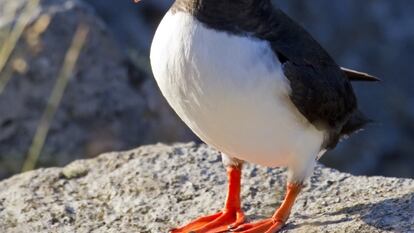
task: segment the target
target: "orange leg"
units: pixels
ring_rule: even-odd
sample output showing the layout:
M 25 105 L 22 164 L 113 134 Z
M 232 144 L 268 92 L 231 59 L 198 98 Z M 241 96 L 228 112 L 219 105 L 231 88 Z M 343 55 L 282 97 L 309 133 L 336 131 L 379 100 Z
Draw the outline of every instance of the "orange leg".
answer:
M 244 224 L 233 230 L 234 232 L 249 233 L 275 233 L 279 231 L 283 227 L 289 216 L 292 208 L 297 197 L 303 185 L 299 184 L 287 184 L 287 192 L 284 200 L 279 208 L 271 218 L 263 220 L 257 222 Z
M 212 233 L 225 232 L 232 228 L 238 227 L 240 225 L 244 223 L 245 217 L 241 209 L 240 198 L 241 169 L 242 167 L 227 167 L 227 173 L 229 182 L 227 195 L 224 209 L 220 212 L 209 216 L 199 218 L 193 221 L 182 227 L 170 230 L 170 233 Z

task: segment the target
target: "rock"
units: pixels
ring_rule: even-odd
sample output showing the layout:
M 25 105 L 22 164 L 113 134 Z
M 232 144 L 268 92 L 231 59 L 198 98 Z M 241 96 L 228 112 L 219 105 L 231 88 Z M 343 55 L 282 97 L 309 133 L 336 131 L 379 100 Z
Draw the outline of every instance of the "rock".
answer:
M 108 26 L 122 46 L 129 51 L 133 50 L 137 50 L 144 54 L 149 51 L 150 46 L 155 29 L 159 21 L 172 2 L 171 0 L 142 1 L 138 4 L 134 3 L 134 1 L 119 1 L 115 3 L 110 1 L 90 0 L 83 0 L 91 5 L 108 25 Z
M 32 13 L 31 23 L 25 30 L 3 75 L 12 72 L 11 79 L 0 98 L 0 179 L 13 173 L 19 172 L 24 158 L 27 153 L 36 129 L 58 75 L 63 60 L 76 29 L 80 23 L 88 24 L 90 31 L 88 39 L 52 124 L 42 155 L 39 162 L 41 166 L 50 166 L 63 165 L 75 159 L 96 155 L 105 151 L 129 149 L 141 144 L 193 139 L 192 134 L 177 118 L 162 97 L 151 75 L 144 68 L 133 65 L 120 48 L 103 22 L 87 4 L 76 0 L 42 0 Z M 21 9 L 29 0 L 18 0 L 14 1 L 0 1 L 0 44 L 10 25 L 14 24 L 18 16 L 10 18 L 9 9 Z M 23 64 L 22 69 L 17 69 L 15 64 Z
M 226 177 L 219 153 L 205 145 L 187 144 L 178 144 L 171 146 L 159 144 L 152 146 L 145 146 L 132 151 L 108 153 L 93 159 L 76 161 L 65 168 L 55 168 L 41 169 L 21 174 L 0 182 L 0 232 L 129 232 L 152 233 L 166 232 L 171 227 L 182 224 L 200 215 L 216 212 L 222 207 L 226 186 Z M 298 199 L 287 225 L 281 232 L 360 232 L 365 233 L 388 232 L 414 233 L 414 180 L 393 178 L 354 176 L 318 165 L 313 175 Z M 285 169 L 273 169 L 246 164 L 243 175 L 243 199 L 244 209 L 250 221 L 271 215 L 283 198 L 285 186 Z M 83 175 L 70 177 L 63 175 L 69 169 L 74 170 L 79 167 Z
M 157 24 L 173 0 L 144 0 L 137 4 L 130 0 L 117 2 L 96 0 L 41 0 L 41 5 L 34 12 L 31 26 L 26 31 L 15 52 L 8 70 L 16 69 L 9 84 L 0 98 L 0 179 L 19 171 L 46 102 L 77 24 L 82 21 L 92 26 L 91 37 L 65 95 L 63 102 L 55 119 L 40 160 L 42 166 L 62 165 L 77 158 L 92 156 L 103 151 L 128 149 L 138 145 L 157 142 L 188 141 L 194 137 L 168 107 L 160 95 L 151 75 L 148 58 L 149 45 Z M 414 80 L 411 75 L 414 46 L 412 23 L 413 4 L 408 4 L 404 1 L 378 1 L 277 0 L 277 4 L 312 33 L 340 64 L 372 73 L 384 80 L 381 84 L 355 84 L 363 112 L 377 122 L 364 131 L 341 143 L 339 147 L 321 160 L 327 165 L 355 174 L 379 174 L 391 176 L 414 177 L 414 172 L 412 168 L 414 148 L 411 143 L 414 139 L 414 96 L 412 90 Z M 15 8 L 19 9 L 30 0 L 0 1 L 0 45 L 8 28 L 17 19 L 4 12 Z M 51 23 L 35 42 L 29 40 L 34 23 L 40 21 L 42 15 L 51 15 Z

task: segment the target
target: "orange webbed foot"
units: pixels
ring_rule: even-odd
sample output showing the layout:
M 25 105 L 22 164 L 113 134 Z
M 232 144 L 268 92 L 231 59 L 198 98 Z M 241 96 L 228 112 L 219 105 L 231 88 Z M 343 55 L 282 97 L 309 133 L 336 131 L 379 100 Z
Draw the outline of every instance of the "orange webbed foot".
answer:
M 257 222 L 244 224 L 241 225 L 235 229 L 231 230 L 231 232 L 248 233 L 275 233 L 279 231 L 284 225 L 284 222 L 270 218 L 271 219 L 262 220 Z
M 242 224 L 243 224 L 245 220 L 245 216 L 241 210 L 224 210 L 224 211 L 208 216 L 199 218 L 182 227 L 170 230 L 170 233 L 213 233 L 226 232 L 230 229 L 236 228 Z
M 245 217 L 241 209 L 240 204 L 240 189 L 241 171 L 241 167 L 231 167 L 231 166 L 227 168 L 227 173 L 229 181 L 228 188 L 227 196 L 225 206 L 221 212 L 208 216 L 199 218 L 182 227 L 171 230 L 170 233 L 213 233 L 226 232 L 231 229 L 235 228 L 244 223 Z
M 296 198 L 301 190 L 302 186 L 301 184 L 295 184 L 291 183 L 287 185 L 287 192 L 285 198 L 280 207 L 271 218 L 263 220 L 256 222 L 243 224 L 236 228 L 232 230 L 233 232 L 246 233 L 274 233 L 278 232 L 282 228 L 289 217 L 291 210 Z

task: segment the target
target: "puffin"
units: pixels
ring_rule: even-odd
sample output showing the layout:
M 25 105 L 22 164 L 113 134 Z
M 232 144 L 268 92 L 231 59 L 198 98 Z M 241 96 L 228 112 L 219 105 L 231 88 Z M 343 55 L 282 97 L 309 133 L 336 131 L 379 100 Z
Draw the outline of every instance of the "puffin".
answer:
M 292 207 L 306 180 L 312 173 L 317 161 L 326 151 L 334 148 L 340 140 L 361 129 L 370 121 L 358 108 L 357 100 L 350 81 L 379 81 L 375 76 L 339 66 L 314 38 L 307 31 L 268 0 L 176 0 L 161 21 L 155 33 L 150 50 L 150 61 L 154 77 L 165 99 L 180 118 L 202 141 L 220 151 L 223 163 L 227 170 L 228 186 L 223 208 L 220 212 L 198 218 L 184 225 L 171 229 L 170 233 L 214 233 L 221 232 L 272 233 L 280 231 L 288 220 Z M 288 173 L 285 198 L 272 216 L 259 221 L 247 222 L 241 204 L 241 185 L 242 167 L 245 162 L 271 167 L 288 167 Z

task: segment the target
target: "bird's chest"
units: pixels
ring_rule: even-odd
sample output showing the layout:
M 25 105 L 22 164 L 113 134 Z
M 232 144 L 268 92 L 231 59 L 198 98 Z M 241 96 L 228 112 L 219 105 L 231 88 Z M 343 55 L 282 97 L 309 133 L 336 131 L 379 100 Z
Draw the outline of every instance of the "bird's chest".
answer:
M 297 138 L 302 129 L 300 122 L 304 120 L 295 110 L 288 99 L 290 90 L 287 80 L 284 76 L 279 63 L 266 42 L 246 37 L 235 36 L 207 28 L 195 20 L 191 15 L 183 13 L 167 13 L 156 32 L 151 49 L 151 64 L 155 78 L 163 94 L 169 103 L 183 121 L 204 141 L 216 147 L 227 154 L 251 161 L 254 155 L 257 163 L 265 164 L 271 154 L 277 159 L 276 153 L 286 153 Z

